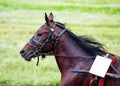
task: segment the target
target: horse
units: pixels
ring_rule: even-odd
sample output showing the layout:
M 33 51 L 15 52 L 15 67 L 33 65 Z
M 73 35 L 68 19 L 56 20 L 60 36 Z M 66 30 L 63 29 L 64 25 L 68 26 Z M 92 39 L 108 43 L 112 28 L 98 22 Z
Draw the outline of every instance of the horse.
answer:
M 42 25 L 32 37 L 29 42 L 27 42 L 20 52 L 21 56 L 27 61 L 31 61 L 31 59 L 40 56 L 42 56 L 44 59 L 46 55 L 51 55 L 51 54 L 55 56 L 56 62 L 58 66 L 59 70 L 61 74 L 61 81 L 60 85 L 63 86 L 90 86 L 90 82 L 91 74 L 87 73 L 74 73 L 70 72 L 71 69 L 78 68 L 89 71 L 96 57 L 96 55 L 98 55 L 102 56 L 107 54 L 108 52 L 104 49 L 104 45 L 89 38 L 90 37 L 82 36 L 78 36 L 74 34 L 74 33 L 67 29 L 66 29 L 65 25 L 59 22 L 54 21 L 54 17 L 52 13 L 50 13 L 48 17 L 46 13 L 45 14 L 45 24 Z M 105 75 L 104 86 L 119 86 L 120 84 L 120 79 L 114 78 L 107 76 L 106 77 Z M 116 60 L 114 66 L 119 72 L 120 70 L 120 61 L 118 60 Z M 115 73 L 115 69 L 114 71 L 111 67 L 109 70 L 110 73 Z

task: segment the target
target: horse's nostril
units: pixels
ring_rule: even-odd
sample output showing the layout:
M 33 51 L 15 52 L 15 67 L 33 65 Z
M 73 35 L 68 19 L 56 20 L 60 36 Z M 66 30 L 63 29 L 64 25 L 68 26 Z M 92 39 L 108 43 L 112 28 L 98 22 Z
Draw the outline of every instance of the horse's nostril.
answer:
M 24 54 L 25 52 L 26 51 L 22 50 L 21 49 L 20 54 Z

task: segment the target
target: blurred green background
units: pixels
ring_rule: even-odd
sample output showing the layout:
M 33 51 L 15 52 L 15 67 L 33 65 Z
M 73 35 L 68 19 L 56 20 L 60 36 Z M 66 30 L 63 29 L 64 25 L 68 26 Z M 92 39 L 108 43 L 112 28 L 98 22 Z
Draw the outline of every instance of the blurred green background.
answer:
M 20 56 L 19 52 L 21 49 L 25 44 L 32 36 L 43 23 L 44 25 L 44 13 L 47 12 L 48 14 L 51 12 L 54 14 L 55 20 L 66 24 L 66 27 L 74 33 L 78 35 L 87 35 L 95 39 L 99 42 L 105 44 L 105 46 L 106 50 L 117 55 L 120 55 L 120 0 L 0 0 L 0 86 L 59 86 L 60 84 L 60 74 L 56 63 L 54 57 L 47 57 L 44 61 L 40 60 L 39 66 L 37 68 L 36 63 L 37 59 L 30 61 L 32 62 L 27 62 Z

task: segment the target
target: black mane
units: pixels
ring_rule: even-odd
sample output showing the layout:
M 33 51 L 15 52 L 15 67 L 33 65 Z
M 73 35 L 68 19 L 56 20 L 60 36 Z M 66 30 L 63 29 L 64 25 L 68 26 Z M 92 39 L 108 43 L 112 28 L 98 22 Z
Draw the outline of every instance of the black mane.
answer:
M 68 30 L 67 31 L 67 32 L 70 38 L 80 47 L 87 53 L 94 56 L 98 55 L 102 55 L 106 53 L 103 47 L 103 44 L 97 42 L 85 36 L 77 36 L 73 33 Z
M 81 48 L 87 53 L 94 56 L 98 55 L 102 55 L 106 54 L 106 52 L 103 47 L 103 44 L 97 42 L 92 39 L 89 38 L 85 36 L 78 36 L 73 33 L 70 31 L 66 29 L 66 31 L 69 37 Z M 64 24 L 62 24 L 58 22 L 57 21 L 57 25 L 63 29 L 65 29 L 65 28 Z

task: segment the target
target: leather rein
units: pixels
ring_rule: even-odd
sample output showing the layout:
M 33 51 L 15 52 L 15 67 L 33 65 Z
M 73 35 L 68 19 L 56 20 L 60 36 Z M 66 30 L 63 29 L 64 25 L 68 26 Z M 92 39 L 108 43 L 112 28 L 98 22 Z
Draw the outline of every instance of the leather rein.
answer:
M 65 26 L 60 24 L 61 23 L 55 22 L 54 23 L 54 24 L 51 29 L 50 27 L 46 25 L 50 31 L 50 32 L 47 37 L 45 41 L 42 43 L 39 41 L 33 38 L 35 37 L 33 37 L 29 40 L 29 44 L 33 47 L 34 51 L 35 51 L 34 56 L 37 57 L 37 65 L 36 63 L 37 67 L 39 63 L 39 56 L 43 56 L 41 57 L 44 58 L 47 56 L 56 56 L 65 57 L 74 58 L 72 57 L 77 58 L 95 58 L 95 56 L 76 56 L 66 55 L 56 54 L 51 51 L 52 52 L 44 53 L 42 51 L 43 49 L 47 44 L 48 43 L 51 41 L 52 41 L 52 51 L 54 49 L 58 42 L 58 41 L 62 35 L 66 32 Z M 56 26 L 59 26 L 63 28 L 63 29 L 55 38 L 54 33 Z M 37 47 L 40 46 L 40 48 Z
M 85 58 L 92 59 L 93 57 L 93 59 L 97 56 L 76 56 L 66 55 L 56 54 L 52 52 L 52 51 L 55 47 L 57 45 L 58 41 L 62 35 L 66 32 L 66 30 L 65 26 L 57 22 L 52 22 L 54 23 L 52 27 L 52 28 L 47 25 L 46 25 L 50 31 L 50 32 L 43 43 L 42 43 L 38 40 L 34 39 L 34 37 L 33 37 L 29 40 L 29 44 L 33 47 L 34 51 L 35 51 L 34 56 L 37 57 L 37 65 L 36 63 L 37 67 L 39 63 L 39 56 L 43 56 L 41 57 L 44 58 L 47 56 L 58 56 L 63 57 L 74 58 L 72 57 L 77 58 Z M 52 41 L 52 49 L 51 52 L 45 53 L 42 52 L 43 49 L 47 44 L 48 43 L 51 41 Z M 62 27 L 63 29 L 55 38 L 54 34 L 56 26 Z M 116 60 L 120 60 L 119 58 L 114 59 Z M 37 47 L 40 46 L 40 48 Z

